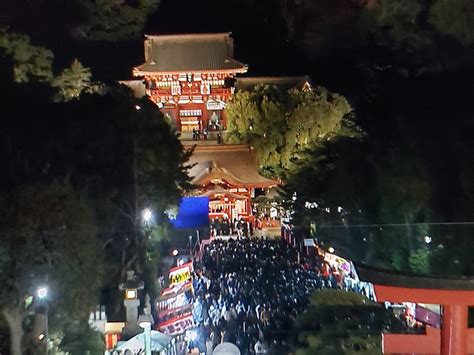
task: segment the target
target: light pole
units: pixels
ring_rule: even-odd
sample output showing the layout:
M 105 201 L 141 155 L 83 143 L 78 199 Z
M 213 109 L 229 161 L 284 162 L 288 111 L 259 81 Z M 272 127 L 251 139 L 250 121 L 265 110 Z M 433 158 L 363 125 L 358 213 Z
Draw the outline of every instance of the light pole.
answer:
M 192 237 L 193 239 L 192 235 L 189 235 L 189 243 L 190 255 L 194 254 L 192 252 Z
M 47 355 L 49 351 L 48 342 L 49 344 L 48 313 L 47 297 L 48 295 L 48 287 L 46 286 L 41 286 L 36 289 L 36 295 L 38 298 L 40 302 L 40 304 L 45 303 L 43 311 L 44 313 L 44 317 L 45 321 L 44 328 L 45 326 L 44 332 L 39 334 L 38 339 L 38 340 L 43 341 L 44 339 L 45 343 L 45 351 L 46 355 Z
M 144 314 L 139 316 L 138 321 L 138 325 L 142 328 L 144 329 L 144 337 L 145 355 L 151 355 L 151 326 L 153 322 L 153 320 L 150 314 Z

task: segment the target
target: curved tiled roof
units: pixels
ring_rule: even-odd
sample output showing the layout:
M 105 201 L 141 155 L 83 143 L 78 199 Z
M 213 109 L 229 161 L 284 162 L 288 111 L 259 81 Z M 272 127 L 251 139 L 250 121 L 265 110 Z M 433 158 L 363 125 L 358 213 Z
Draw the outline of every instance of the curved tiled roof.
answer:
M 229 33 L 218 33 L 216 34 L 197 34 L 175 35 L 156 35 L 158 36 L 147 35 L 145 42 L 145 63 L 134 69 L 134 75 L 143 75 L 161 73 L 205 72 L 224 71 L 243 73 L 247 72 L 248 66 L 239 62 L 233 58 L 233 41 Z
M 216 179 L 224 180 L 233 185 L 257 187 L 269 187 L 277 185 L 277 181 L 265 178 L 258 173 L 258 166 L 255 151 L 246 145 L 197 145 L 190 159 L 190 164 L 195 164 L 190 170 L 190 174 L 193 183 L 201 185 Z

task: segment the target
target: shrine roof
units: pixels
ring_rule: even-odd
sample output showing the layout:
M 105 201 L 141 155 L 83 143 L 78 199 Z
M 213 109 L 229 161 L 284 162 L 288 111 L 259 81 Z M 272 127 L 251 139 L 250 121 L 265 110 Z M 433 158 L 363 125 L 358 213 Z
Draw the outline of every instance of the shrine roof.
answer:
M 417 288 L 441 290 L 467 290 L 474 291 L 474 277 L 464 277 L 460 276 L 454 277 L 438 277 L 431 275 L 426 275 L 408 274 L 391 270 L 380 269 L 360 263 L 355 263 L 357 272 L 362 280 L 375 284 L 387 286 L 411 288 Z
M 294 89 L 304 89 L 308 84 L 310 88 L 313 86 L 311 78 L 306 75 L 304 76 L 296 76 L 276 77 L 272 76 L 262 77 L 245 77 L 237 78 L 235 84 L 236 90 L 245 91 L 250 91 L 254 89 L 258 85 L 274 85 L 284 90 Z
M 244 73 L 248 71 L 248 66 L 238 61 L 233 58 L 233 40 L 229 33 L 217 33 L 213 34 L 194 34 L 172 35 L 146 35 L 145 44 L 145 63 L 135 68 L 134 69 L 134 76 L 151 75 L 159 73 L 178 73 L 201 72 L 229 72 Z
M 258 172 L 258 167 L 255 150 L 246 145 L 197 145 L 190 159 L 190 164 L 195 164 L 190 171 L 190 175 L 194 184 L 201 185 L 205 184 L 214 180 L 223 180 L 234 186 L 239 186 L 258 187 L 262 188 L 276 186 L 278 182 L 261 176 Z

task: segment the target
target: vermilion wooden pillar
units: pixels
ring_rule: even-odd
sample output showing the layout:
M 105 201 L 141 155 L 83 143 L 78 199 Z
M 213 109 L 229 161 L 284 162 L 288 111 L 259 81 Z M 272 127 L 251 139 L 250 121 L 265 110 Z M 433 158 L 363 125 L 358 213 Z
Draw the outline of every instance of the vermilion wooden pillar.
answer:
M 467 354 L 467 318 L 468 314 L 467 312 L 468 308 L 464 305 L 443 305 L 443 313 L 441 333 L 441 355 L 463 355 Z

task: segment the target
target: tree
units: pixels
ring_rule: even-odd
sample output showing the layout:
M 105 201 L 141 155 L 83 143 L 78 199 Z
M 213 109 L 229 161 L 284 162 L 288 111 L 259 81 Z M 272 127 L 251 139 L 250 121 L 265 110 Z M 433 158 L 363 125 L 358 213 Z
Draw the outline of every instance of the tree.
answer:
M 346 99 L 339 95 L 329 93 L 326 89 L 318 87 L 310 91 L 292 90 L 285 92 L 274 86 L 263 86 L 259 85 L 251 92 L 241 92 L 236 94 L 226 108 L 228 120 L 228 142 L 244 142 L 256 147 L 260 170 L 268 176 L 284 178 L 306 149 L 333 136 L 344 135 L 355 137 L 359 137 L 363 135 L 361 131 L 351 120 L 349 116 L 352 110 Z
M 451 36 L 464 45 L 468 46 L 474 44 L 474 5 L 472 1 L 466 0 L 457 0 L 453 1 L 445 0 L 437 0 L 432 5 L 429 11 L 429 17 L 428 21 L 441 33 Z
M 78 98 L 82 92 L 91 88 L 91 81 L 92 75 L 89 68 L 84 67 L 76 58 L 69 68 L 64 69 L 60 74 L 53 79 L 51 85 L 59 90 L 56 99 L 56 100 L 63 101 L 68 101 L 74 98 Z
M 154 240 L 142 227 L 142 209 L 149 208 L 153 211 L 156 223 L 161 226 L 167 220 L 164 213 L 170 206 L 177 205 L 182 193 L 191 187 L 187 173 L 186 163 L 190 153 L 183 149 L 176 132 L 169 126 L 155 104 L 145 98 L 135 99 L 131 92 L 123 87 L 110 87 L 102 94 L 85 94 L 79 99 L 58 105 L 51 115 L 51 124 L 56 130 L 42 139 L 50 143 L 50 152 L 45 159 L 49 167 L 48 174 L 70 177 L 74 184 L 89 197 L 97 215 L 99 226 L 99 234 L 105 253 L 107 279 L 104 279 L 103 297 L 109 317 L 113 319 L 121 312 L 122 300 L 116 285 L 123 281 L 127 270 L 134 269 L 140 277 L 150 279 L 148 272 L 155 272 L 152 265 L 148 265 Z M 147 284 L 147 292 L 153 289 L 153 284 Z M 167 228 L 159 229 L 167 234 Z
M 84 67 L 76 58 L 69 68 L 64 69 L 59 75 L 55 76 L 53 72 L 53 60 L 54 56 L 52 52 L 45 48 L 32 45 L 28 36 L 9 32 L 5 30 L 0 30 L 0 49 L 5 57 L 9 60 L 7 67 L 11 66 L 14 81 L 18 83 L 25 83 L 30 82 L 45 83 L 56 89 L 57 93 L 52 98 L 57 101 L 68 101 L 79 96 L 85 90 L 93 91 L 91 80 L 92 75 L 89 68 Z
M 288 129 L 285 134 L 285 138 L 286 145 L 285 149 L 286 155 L 282 161 L 288 169 L 291 167 L 291 163 L 299 160 L 299 156 L 302 151 L 317 144 L 328 140 L 335 136 L 346 136 L 354 138 L 361 138 L 363 133 L 351 120 L 352 108 L 346 99 L 342 96 L 337 94 L 333 94 L 322 88 L 317 88 L 317 90 L 305 92 L 293 89 L 290 93 L 293 108 L 289 114 L 287 120 Z
M 49 82 L 53 76 L 52 67 L 53 57 L 53 53 L 48 49 L 32 45 L 28 36 L 15 33 L 8 32 L 4 29 L 0 29 L 0 55 L 7 55 L 12 59 L 13 65 L 13 77 L 16 82 L 27 82 L 31 80 L 36 80 L 42 82 Z
M 295 41 L 299 46 L 303 47 L 308 57 L 312 60 L 326 58 L 336 53 L 342 55 L 349 52 L 354 48 L 362 45 L 366 42 L 367 29 L 360 25 L 362 18 L 362 10 L 365 5 L 363 1 L 337 0 L 330 1 L 326 0 L 301 1 L 293 0 L 281 1 L 280 9 L 282 18 L 285 22 L 289 39 Z
M 2 158 L 0 162 L 4 173 L 0 179 L 0 190 L 8 190 L 20 184 L 29 184 L 32 180 L 47 182 L 68 178 L 76 189 L 86 196 L 97 217 L 98 233 L 105 255 L 105 274 L 102 296 L 109 318 L 114 319 L 121 314 L 122 296 L 117 287 L 123 280 L 126 270 L 133 268 L 144 277 L 147 269 L 154 271 L 152 265 L 148 268 L 148 254 L 153 246 L 149 235 L 145 235 L 141 222 L 141 211 L 145 208 L 152 208 L 158 225 L 166 222 L 164 211 L 177 204 L 183 192 L 191 187 L 186 166 L 190 153 L 184 150 L 175 131 L 168 125 L 154 103 L 146 99 L 136 99 L 129 90 L 118 86 L 105 87 L 102 93 L 82 95 L 79 100 L 74 100 L 64 103 L 51 103 L 43 88 L 36 92 L 35 87 L 12 84 L 6 86 L 4 98 L 11 104 L 4 108 L 5 117 L 15 117 L 15 120 L 7 120 L 1 132 L 0 151 Z M 25 126 L 36 134 L 24 135 Z M 31 97 L 28 105 L 23 105 L 24 97 Z M 169 234 L 168 229 L 162 228 L 163 234 Z
M 0 4 L 0 12 L 4 13 L 6 19 L 11 21 L 11 27 L 16 31 L 29 33 L 47 45 L 51 45 L 55 39 L 73 39 L 92 41 L 120 41 L 132 39 L 138 39 L 142 32 L 148 18 L 158 7 L 159 0 L 118 1 L 114 0 L 74 0 L 66 2 L 53 0 L 49 1 L 40 0 L 36 1 L 19 0 L 12 4 L 7 2 Z M 38 21 L 44 21 L 49 26 L 38 26 Z
M 78 39 L 92 41 L 120 41 L 139 38 L 145 25 L 149 15 L 153 13 L 157 8 L 159 0 L 140 0 L 132 2 L 126 1 L 104 0 L 99 1 L 89 0 L 80 0 L 74 2 L 74 6 L 70 7 L 82 15 L 75 26 L 71 29 L 72 36 Z
M 92 213 L 82 197 L 67 183 L 50 185 L 33 185 L 21 186 L 9 192 L 3 192 L 0 196 L 0 222 L 2 237 L 0 248 L 1 281 L 3 286 L 1 292 L 1 311 L 8 324 L 11 342 L 11 353 L 15 355 L 22 354 L 21 343 L 24 332 L 22 326 L 23 320 L 36 304 L 35 289 L 42 284 L 47 285 L 50 291 L 50 313 L 57 317 L 61 315 L 76 319 L 87 320 L 91 309 L 96 305 L 96 298 L 100 286 L 102 257 L 100 245 L 96 237 L 97 229 Z
M 414 253 L 418 253 L 419 249 L 424 243 L 423 238 L 430 233 L 424 222 L 428 222 L 431 218 L 430 208 L 431 188 L 423 163 L 402 149 L 398 149 L 388 153 L 383 161 L 377 161 L 376 175 L 378 191 L 380 198 L 379 211 L 378 215 L 383 223 L 405 225 L 400 227 L 386 227 L 380 235 L 384 244 L 391 247 L 386 249 L 394 267 L 397 271 L 418 272 L 423 269 L 415 265 L 412 269 L 410 260 Z
M 375 8 L 370 10 L 374 12 L 377 26 L 376 32 L 381 36 L 377 38 L 381 41 L 392 45 L 403 46 L 406 50 L 413 51 L 418 48 L 428 45 L 432 37 L 425 27 L 424 16 L 427 7 L 426 2 L 419 0 L 403 0 L 395 2 L 388 0 L 381 0 Z
M 371 301 L 360 294 L 338 290 L 327 289 L 315 292 L 311 297 L 309 308 L 296 319 L 296 329 L 298 333 L 299 345 L 295 352 L 296 355 L 317 354 L 381 354 L 381 332 L 389 323 L 388 312 L 380 305 Z
M 90 355 L 100 355 L 104 353 L 104 342 L 99 332 L 90 328 L 90 327 L 87 323 L 75 324 L 69 324 L 65 330 L 65 334 L 59 345 L 60 349 L 65 352 L 72 355 L 81 355 L 86 353 Z
M 353 228 L 349 226 L 370 223 L 374 220 L 374 214 L 378 205 L 378 196 L 371 190 L 374 183 L 374 175 L 373 168 L 367 160 L 368 148 L 367 143 L 350 137 L 337 136 L 317 144 L 303 153 L 300 160 L 288 176 L 282 188 L 282 194 L 287 209 L 293 212 L 291 218 L 293 224 L 308 228 L 312 223 L 316 228 L 316 236 L 320 242 L 329 243 L 346 256 L 356 261 L 365 260 L 371 253 L 366 239 L 371 235 L 361 228 Z

